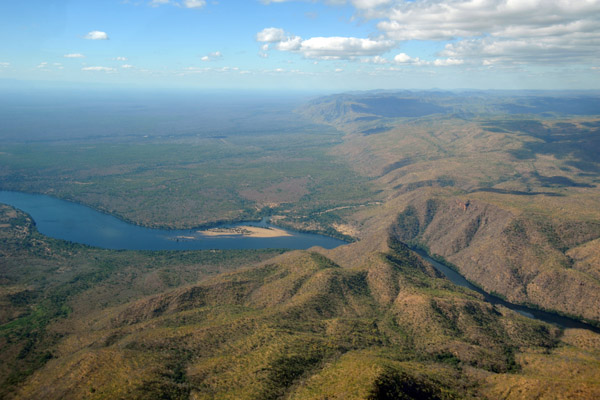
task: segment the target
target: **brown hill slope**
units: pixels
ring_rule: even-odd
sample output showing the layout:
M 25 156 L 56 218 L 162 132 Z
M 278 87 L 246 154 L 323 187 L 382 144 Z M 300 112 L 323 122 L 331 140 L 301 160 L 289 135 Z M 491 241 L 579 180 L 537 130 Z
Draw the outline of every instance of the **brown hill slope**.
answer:
M 600 224 L 594 221 L 563 221 L 523 214 L 516 215 L 495 205 L 476 200 L 449 199 L 442 201 L 427 200 L 418 202 L 408 207 L 398 218 L 397 236 L 402 240 L 427 245 L 432 253 L 440 255 L 459 267 L 460 271 L 469 279 L 480 284 L 487 290 L 503 294 L 512 302 L 526 302 L 596 321 L 600 321 L 600 281 L 598 277 L 599 266 L 588 263 L 583 267 L 584 262 L 598 252 L 598 247 L 594 246 L 595 239 L 600 237 Z M 576 262 L 568 254 L 580 253 L 581 262 Z
M 596 343 L 598 335 L 569 331 L 569 341 L 559 341 L 560 330 L 486 303 L 476 294 L 451 284 L 399 242 L 388 241 L 364 254 L 368 240 L 345 247 L 348 259 L 358 260 L 341 266 L 318 252 L 298 251 L 287 253 L 239 270 L 212 277 L 200 277 L 200 282 L 155 294 L 132 293 L 131 301 L 85 302 L 89 297 L 98 298 L 100 290 L 109 299 L 123 290 L 110 276 L 122 276 L 121 269 L 111 271 L 106 279 L 68 295 L 69 315 L 52 315 L 43 331 L 51 340 L 36 342 L 36 351 L 48 351 L 51 355 L 14 392 L 5 394 L 10 398 L 259 398 L 322 399 L 451 398 L 494 397 L 508 387 L 526 382 L 529 393 L 547 393 L 544 380 L 558 373 L 549 366 L 570 354 L 564 365 L 583 372 L 560 390 L 567 396 L 576 389 L 590 395 L 600 394 L 600 386 L 588 378 L 600 366 L 600 351 L 586 342 Z M 37 236 L 54 255 L 60 242 Z M 77 252 L 92 258 L 100 255 L 97 250 L 77 248 Z M 18 238 L 23 224 L 3 231 Z M 13 364 L 19 355 L 2 353 L 7 361 Z M 36 259 L 31 253 L 23 252 L 23 261 Z M 47 259 L 56 266 L 60 265 L 57 259 Z
M 600 138 L 597 117 L 552 117 L 536 115 L 472 114 L 468 118 L 438 114 L 417 118 L 377 116 L 375 108 L 369 120 L 358 114 L 355 104 L 391 95 L 361 94 L 349 96 L 333 96 L 311 104 L 302 111 L 319 121 L 330 123 L 348 134 L 333 153 L 351 160 L 355 171 L 373 178 L 386 195 L 382 206 L 346 215 L 350 225 L 360 228 L 360 238 L 366 240 L 396 219 L 399 212 L 415 213 L 399 230 L 399 238 L 429 248 L 431 252 L 449 260 L 471 281 L 514 302 L 521 302 L 600 322 L 600 266 L 597 261 L 600 254 L 600 191 L 598 184 Z M 379 124 L 388 128 L 372 134 L 370 129 Z M 332 117 L 325 118 L 322 113 L 330 113 Z

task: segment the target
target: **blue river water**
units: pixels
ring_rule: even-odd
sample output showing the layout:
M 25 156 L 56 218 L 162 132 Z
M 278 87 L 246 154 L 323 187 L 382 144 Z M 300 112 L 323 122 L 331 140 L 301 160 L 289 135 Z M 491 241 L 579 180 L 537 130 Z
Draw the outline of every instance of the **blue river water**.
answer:
M 240 234 L 214 237 L 201 234 L 198 229 L 175 230 L 153 229 L 130 224 L 113 216 L 99 212 L 86 206 L 44 195 L 5 191 L 0 191 L 0 203 L 8 204 L 28 213 L 33 219 L 39 232 L 50 237 L 107 249 L 152 250 L 195 250 L 218 249 L 253 249 L 272 248 L 305 249 L 315 246 L 326 248 L 333 248 L 346 243 L 344 241 L 321 235 L 286 230 L 289 236 L 263 238 L 246 236 Z M 263 219 L 259 222 L 249 222 L 219 225 L 218 228 L 229 228 L 239 226 L 257 226 L 267 228 L 276 228 Z

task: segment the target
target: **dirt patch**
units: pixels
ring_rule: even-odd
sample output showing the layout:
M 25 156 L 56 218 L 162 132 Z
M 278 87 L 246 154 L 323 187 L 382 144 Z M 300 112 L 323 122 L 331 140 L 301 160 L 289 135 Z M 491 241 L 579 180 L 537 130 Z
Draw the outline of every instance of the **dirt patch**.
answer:
M 350 225 L 346 224 L 333 224 L 333 228 L 335 229 L 342 234 L 353 237 L 357 237 L 359 233 L 359 231 L 354 227 Z

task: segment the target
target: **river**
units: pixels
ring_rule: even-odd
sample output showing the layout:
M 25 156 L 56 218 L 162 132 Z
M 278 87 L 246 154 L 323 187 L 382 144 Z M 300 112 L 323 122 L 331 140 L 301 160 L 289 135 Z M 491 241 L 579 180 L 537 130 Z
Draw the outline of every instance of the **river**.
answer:
M 196 250 L 219 249 L 256 249 L 271 248 L 306 249 L 316 245 L 325 248 L 334 248 L 347 242 L 322 235 L 290 231 L 273 226 L 265 219 L 259 222 L 249 222 L 217 225 L 218 230 L 224 231 L 243 226 L 261 227 L 266 229 L 283 231 L 286 236 L 266 237 L 255 237 L 239 234 L 215 236 L 204 234 L 197 229 L 177 230 L 154 229 L 135 225 L 79 204 L 44 195 L 5 191 L 0 191 L 0 203 L 5 203 L 24 211 L 32 217 L 39 232 L 50 237 L 107 249 L 148 250 Z
M 591 330 L 600 334 L 600 328 L 574 319 L 545 311 L 511 303 L 491 294 L 472 284 L 456 271 L 437 261 L 428 256 L 424 251 L 413 249 L 416 252 L 423 258 L 430 263 L 449 280 L 455 284 L 475 291 L 483 295 L 486 301 L 495 305 L 501 305 L 527 317 L 540 320 L 557 325 L 563 328 L 574 328 Z

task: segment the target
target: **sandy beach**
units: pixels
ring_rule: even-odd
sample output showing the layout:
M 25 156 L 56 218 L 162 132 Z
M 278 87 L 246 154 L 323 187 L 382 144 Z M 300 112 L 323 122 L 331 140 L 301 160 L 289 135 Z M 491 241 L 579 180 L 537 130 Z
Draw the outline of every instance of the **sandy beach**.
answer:
M 237 226 L 239 227 L 227 228 L 216 228 L 200 231 L 197 232 L 203 235 L 214 237 L 239 235 L 258 238 L 280 237 L 291 236 L 289 233 L 281 229 L 275 228 L 267 228 L 252 226 Z

